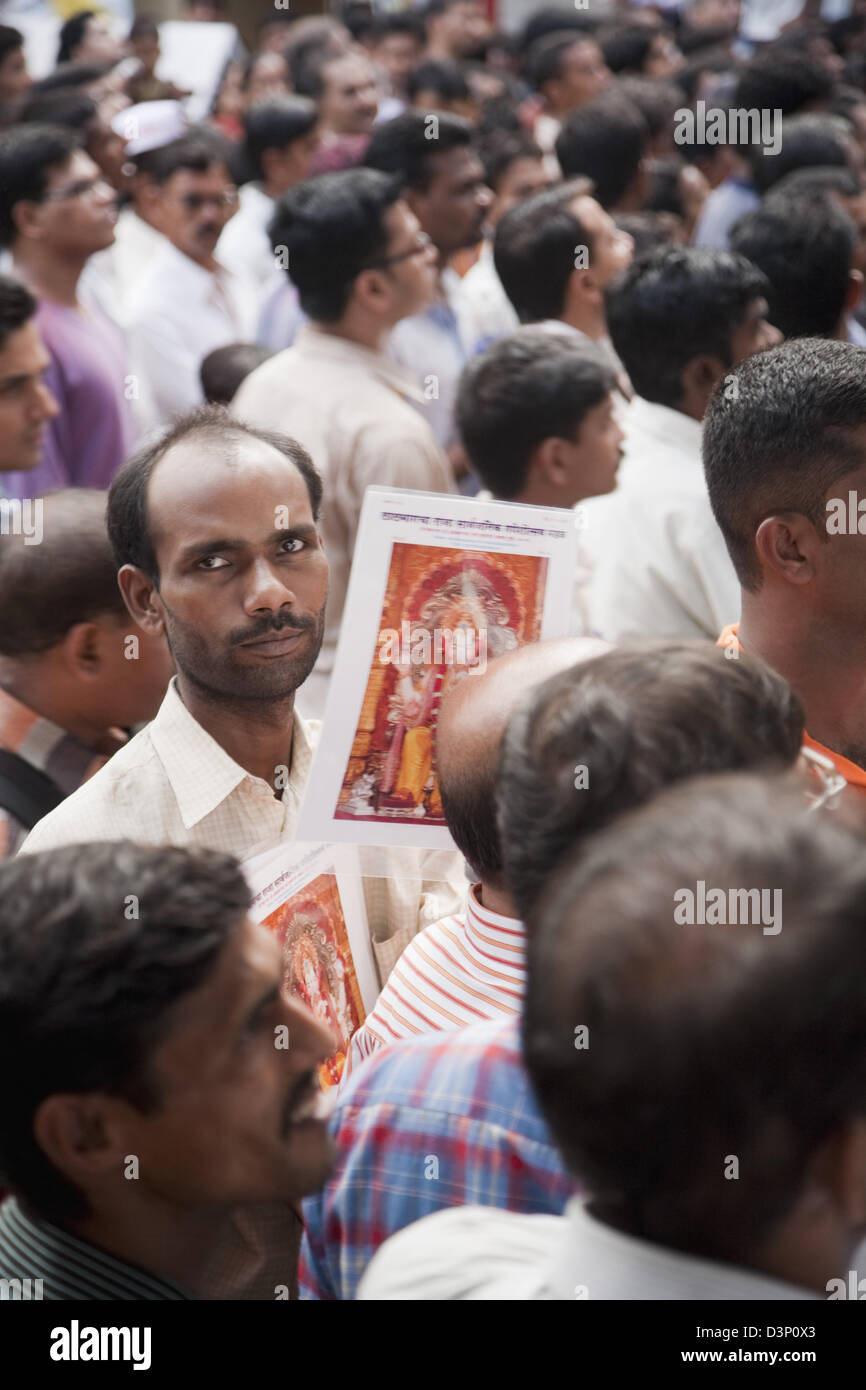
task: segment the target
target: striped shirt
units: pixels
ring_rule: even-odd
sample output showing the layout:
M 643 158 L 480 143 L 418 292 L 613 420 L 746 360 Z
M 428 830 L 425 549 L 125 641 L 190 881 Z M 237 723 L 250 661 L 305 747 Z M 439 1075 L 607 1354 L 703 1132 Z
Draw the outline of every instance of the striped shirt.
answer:
M 468 893 L 464 912 L 438 920 L 413 938 L 394 967 L 375 1007 L 352 1039 L 346 1072 L 380 1048 L 420 1034 L 454 1031 L 487 1020 L 515 1016 L 520 1013 L 525 981 L 525 932 L 521 923 L 482 906 L 478 883 Z
M 27 1213 L 14 1197 L 0 1205 L 0 1300 L 17 1300 L 28 1297 L 52 1301 L 81 1300 L 189 1300 L 193 1297 L 171 1282 L 124 1262 L 89 1243 Z

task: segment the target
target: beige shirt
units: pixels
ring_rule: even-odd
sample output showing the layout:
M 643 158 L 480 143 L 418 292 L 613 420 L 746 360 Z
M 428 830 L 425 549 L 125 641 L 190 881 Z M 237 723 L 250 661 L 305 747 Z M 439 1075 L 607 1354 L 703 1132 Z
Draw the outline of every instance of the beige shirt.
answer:
M 279 430 L 298 440 L 307 449 L 325 481 L 321 528 L 330 568 L 330 587 L 324 643 L 315 673 L 300 694 L 300 706 L 308 713 L 321 715 L 333 665 L 364 493 L 370 484 L 437 492 L 453 491 L 451 470 L 427 423 L 408 402 L 424 402 L 424 393 L 413 374 L 374 351 L 306 324 L 300 330 L 294 345 L 258 367 L 242 385 L 231 407 L 234 414 L 260 427 Z

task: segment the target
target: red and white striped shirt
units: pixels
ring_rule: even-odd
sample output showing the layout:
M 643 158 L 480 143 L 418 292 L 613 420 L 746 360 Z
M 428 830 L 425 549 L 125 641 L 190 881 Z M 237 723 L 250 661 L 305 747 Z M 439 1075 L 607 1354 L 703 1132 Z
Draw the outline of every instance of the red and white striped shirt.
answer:
M 489 910 L 480 903 L 477 883 L 469 891 L 464 911 L 433 923 L 412 939 L 396 963 L 375 1006 L 352 1039 L 344 1074 L 380 1047 L 421 1034 L 456 1030 L 477 1023 L 520 1013 L 525 983 L 525 933 L 521 922 Z

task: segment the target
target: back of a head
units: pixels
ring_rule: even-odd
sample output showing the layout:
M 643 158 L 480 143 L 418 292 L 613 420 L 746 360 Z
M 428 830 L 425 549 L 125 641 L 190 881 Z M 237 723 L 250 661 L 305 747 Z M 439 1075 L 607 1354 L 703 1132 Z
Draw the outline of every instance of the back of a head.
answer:
M 83 844 L 0 863 L 0 1053 L 17 1061 L 3 1068 L 0 1089 L 4 1119 L 0 1141 L 0 1181 L 44 1216 L 61 1222 L 86 1212 L 84 1196 L 54 1167 L 34 1137 L 34 1114 L 43 1100 L 55 1093 L 101 1091 L 123 1096 L 142 1111 L 158 1106 L 150 1063 L 171 1014 L 210 975 L 227 940 L 246 914 L 250 895 L 237 861 L 216 852 L 164 846 L 152 849 L 122 842 L 114 844 Z M 137 898 L 134 916 L 122 910 L 130 892 Z
M 29 93 L 16 111 L 17 121 L 22 124 L 48 124 L 62 126 L 68 129 L 85 131 L 97 118 L 99 113 L 97 103 L 78 88 L 60 88 L 53 91 Z
M 528 19 L 520 33 L 520 47 L 523 54 L 528 54 L 536 42 L 552 34 L 562 35 L 569 31 L 572 36 L 593 36 L 600 22 L 598 18 L 586 11 L 580 12 L 569 11 L 557 6 L 548 6 L 535 11 Z
M 200 379 L 205 400 L 212 404 L 229 406 L 240 386 L 249 374 L 273 355 L 271 350 L 255 343 L 238 342 L 215 349 L 202 360 L 200 367 Z
M 806 197 L 789 196 L 776 198 L 740 219 L 731 231 L 730 248 L 748 259 L 767 276 L 768 319 L 788 338 L 800 336 L 835 336 L 844 332 L 844 314 L 851 286 L 850 274 L 857 241 L 857 228 L 849 215 L 828 196 Z
M 368 265 L 385 254 L 387 236 L 384 221 L 387 212 L 400 198 L 400 185 L 394 177 L 365 167 L 317 177 L 295 187 L 278 202 L 268 231 L 273 245 L 286 248 L 292 276 L 304 312 L 313 320 L 327 322 L 339 320 L 348 305 L 354 280 Z
M 719 388 L 709 402 L 703 428 L 703 460 L 710 501 L 742 586 L 752 593 L 761 589 L 762 576 L 754 541 L 756 530 L 763 518 L 788 511 L 806 515 L 823 536 L 826 524 L 825 499 L 836 480 L 866 464 L 866 452 L 862 440 L 866 419 L 866 350 L 832 339 L 807 338 L 787 342 L 740 363 L 737 369 L 737 400 L 735 410 Z
M 543 94 L 549 83 L 562 76 L 566 58 L 575 45 L 583 41 L 588 35 L 582 31 L 560 28 L 537 39 L 530 47 L 525 62 L 525 70 L 527 81 L 538 92 Z
M 602 402 L 615 386 L 614 374 L 594 346 L 575 336 L 551 333 L 540 327 L 525 327 L 469 362 L 461 376 L 456 407 L 456 424 L 473 468 L 495 497 L 511 501 L 524 490 L 533 453 L 545 438 L 574 439 L 586 413 Z
M 58 66 L 72 60 L 76 50 L 85 38 L 87 26 L 90 20 L 96 17 L 96 11 L 87 9 L 83 9 L 75 12 L 68 17 L 61 27 L 56 62 Z
M 569 1169 L 589 1189 L 593 1214 L 630 1234 L 671 1249 L 760 1270 L 766 1245 L 794 1209 L 822 1146 L 866 1111 L 866 1063 L 861 1043 L 866 1021 L 866 876 L 862 838 L 832 818 L 808 815 L 791 789 L 753 776 L 704 778 L 669 790 L 568 858 L 543 899 L 531 908 L 529 976 L 524 1018 L 524 1057 L 536 1094 Z M 800 1267 L 797 1282 L 823 1289 L 827 1274 L 817 1259 L 815 1271 Z
M 785 116 L 793 115 L 807 108 L 816 108 L 830 99 L 833 87 L 833 79 L 824 64 L 819 60 L 791 49 L 776 49 L 770 48 L 753 57 L 740 72 L 732 103 L 736 108 L 779 111 Z
M 82 144 L 80 133 L 57 125 L 45 124 L 16 125 L 0 134 L 0 188 L 4 192 L 0 204 L 0 246 L 8 247 L 17 237 L 17 228 L 13 214 L 16 205 L 23 200 L 40 201 L 45 194 L 50 171 L 67 163 Z
M 314 104 L 306 98 L 294 96 L 272 98 L 248 108 L 243 118 L 245 132 L 244 153 L 252 178 L 258 180 L 263 179 L 262 156 L 268 150 L 275 149 L 282 150 L 294 141 L 307 135 L 314 129 L 317 121 L 317 113 Z
M 607 66 L 615 74 L 638 74 L 644 72 L 644 66 L 649 56 L 657 31 L 646 24 L 623 24 L 599 35 L 599 40 Z
M 524 919 L 531 913 L 561 857 L 624 812 L 651 799 L 666 785 L 705 773 L 763 768 L 782 769 L 794 764 L 802 742 L 803 710 L 798 698 L 783 679 L 758 660 L 729 660 L 721 649 L 699 642 L 653 641 L 626 645 L 544 683 L 511 719 L 503 745 L 497 793 L 498 814 L 508 885 Z
M 856 197 L 864 191 L 861 181 L 847 166 L 810 165 L 793 171 L 775 183 L 763 201 L 765 206 L 774 207 L 778 199 L 793 197 L 804 199 L 831 194 L 847 199 Z
M 565 179 L 581 176 L 593 179 L 594 195 L 603 207 L 610 208 L 619 202 L 637 177 L 649 140 L 648 127 L 639 110 L 615 89 L 571 113 L 564 123 L 556 142 L 556 155 Z
M 426 60 L 415 67 L 408 75 L 406 89 L 410 104 L 414 103 L 420 93 L 432 92 L 437 98 L 436 109 L 441 99 L 442 104 L 451 101 L 467 101 L 470 97 L 470 88 L 463 68 L 459 63 L 449 60 Z
M 784 119 L 777 147 L 758 145 L 752 148 L 750 158 L 753 182 L 760 193 L 765 193 L 792 172 L 801 168 L 820 166 L 847 168 L 849 164 L 851 139 L 851 129 L 847 121 L 840 117 L 827 114 L 806 114 Z
M 559 318 L 563 312 L 568 284 L 575 267 L 575 247 L 586 246 L 591 260 L 592 252 L 591 237 L 571 209 L 576 199 L 589 193 L 592 185 L 586 180 L 574 180 L 567 184 L 548 189 L 516 205 L 503 216 L 497 227 L 494 242 L 495 268 L 507 295 L 523 324 Z
M 739 254 L 696 248 L 661 248 L 634 260 L 630 268 L 610 286 L 607 297 L 607 318 L 611 338 L 637 393 L 646 400 L 676 408 L 682 396 L 682 372 L 696 355 L 709 354 L 729 365 L 731 335 L 743 320 L 749 302 L 767 293 L 766 276 Z
M 0 656 L 23 658 L 39 655 L 60 643 L 73 625 L 110 613 L 121 617 L 127 612 L 116 579 L 117 570 L 106 528 L 106 494 L 102 491 L 76 488 L 49 493 L 42 500 L 42 539 L 38 545 L 29 544 L 23 535 L 0 534 Z
M 447 153 L 452 149 L 469 147 L 473 140 L 473 129 L 470 123 L 461 117 L 448 113 L 436 113 L 436 138 L 431 138 L 430 116 L 420 111 L 410 111 L 376 126 L 364 157 L 365 167 L 399 177 L 403 186 L 419 192 L 427 189 L 431 176 L 431 161 L 435 156 Z

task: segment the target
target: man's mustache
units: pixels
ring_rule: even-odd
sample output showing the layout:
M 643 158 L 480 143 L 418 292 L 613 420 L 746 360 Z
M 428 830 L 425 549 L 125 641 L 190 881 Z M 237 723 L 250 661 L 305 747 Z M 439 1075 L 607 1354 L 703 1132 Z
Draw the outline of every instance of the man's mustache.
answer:
M 292 628 L 303 631 L 315 632 L 317 628 L 317 620 L 313 617 L 281 612 L 260 623 L 254 628 L 233 631 L 229 636 L 228 640 L 230 645 L 239 645 L 265 637 L 272 633 L 278 633 L 286 628 Z

